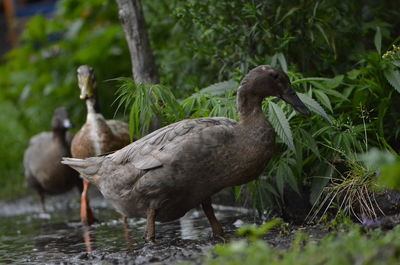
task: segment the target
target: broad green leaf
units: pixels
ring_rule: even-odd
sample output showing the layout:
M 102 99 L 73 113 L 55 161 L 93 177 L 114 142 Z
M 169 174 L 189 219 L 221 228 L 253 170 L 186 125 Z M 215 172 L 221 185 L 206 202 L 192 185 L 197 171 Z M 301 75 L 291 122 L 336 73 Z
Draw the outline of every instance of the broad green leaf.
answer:
M 288 71 L 287 64 L 286 60 L 283 54 L 282 53 L 278 53 L 277 56 L 277 60 L 278 58 L 279 63 L 281 66 L 282 70 L 286 73 Z
M 311 85 L 322 90 L 327 94 L 341 99 L 345 101 L 349 101 L 344 95 L 333 89 L 329 86 L 327 82 L 323 82 L 310 81 Z
M 277 178 L 284 178 L 289 185 L 296 193 L 300 194 L 297 181 L 295 176 L 292 171 L 292 170 L 288 165 L 287 163 L 281 162 L 279 165 L 277 172 Z
M 301 140 L 301 142 L 306 148 L 311 150 L 319 159 L 320 157 L 320 153 L 318 149 L 317 145 L 314 139 L 310 133 L 305 130 L 301 128 L 299 128 L 299 130 L 301 134 L 301 139 L 297 139 L 300 140 Z
M 319 103 L 310 97 L 302 93 L 297 93 L 297 94 L 302 102 L 312 111 L 318 114 L 324 118 L 329 122 L 332 124 L 332 121 L 325 111 L 320 105 Z
M 360 72 L 360 70 L 356 69 L 354 69 L 352 70 L 347 73 L 347 77 L 352 80 L 354 80 L 359 76 Z
M 374 37 L 374 43 L 378 53 L 381 54 L 381 48 L 382 40 L 382 36 L 381 32 L 380 27 L 377 27 L 376 33 Z
M 292 133 L 289 123 L 282 110 L 278 105 L 272 102 L 269 102 L 269 120 L 280 138 L 289 148 L 291 150 L 294 152 L 295 150 Z
M 271 59 L 270 65 L 273 67 L 276 67 L 277 63 L 277 54 L 274 54 Z
M 388 82 L 400 93 L 400 73 L 399 71 L 394 69 L 395 68 L 390 68 L 384 72 L 384 74 Z
M 331 79 L 327 80 L 326 79 L 326 84 L 328 88 L 333 89 L 339 86 L 342 82 L 344 78 L 344 75 L 338 75 Z
M 205 88 L 201 89 L 199 93 L 210 93 L 210 94 L 215 96 L 220 95 L 224 95 L 228 93 L 233 89 L 236 89 L 238 85 L 238 83 L 233 80 L 227 80 L 229 81 L 225 81 L 213 84 Z
M 335 90 L 331 89 L 323 89 L 323 91 L 327 94 L 341 99 L 348 102 L 351 101 L 342 94 Z
M 332 113 L 333 113 L 333 109 L 332 108 L 331 103 L 328 97 L 325 93 L 320 90 L 314 90 L 315 95 L 324 106 Z
M 304 78 L 298 79 L 290 83 L 293 85 L 299 83 L 306 83 L 310 81 L 326 81 L 330 80 L 330 78 L 314 77 L 310 77 L 308 78 Z

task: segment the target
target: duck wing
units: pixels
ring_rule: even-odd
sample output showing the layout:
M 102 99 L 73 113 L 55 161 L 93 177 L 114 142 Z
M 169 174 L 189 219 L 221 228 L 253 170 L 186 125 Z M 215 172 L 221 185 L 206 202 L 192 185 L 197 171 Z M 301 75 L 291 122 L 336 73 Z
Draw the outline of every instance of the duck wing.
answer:
M 204 118 L 184 120 L 159 129 L 116 152 L 107 156 L 115 163 L 122 164 L 131 163 L 137 168 L 143 170 L 148 170 L 168 164 L 179 163 L 183 156 L 188 160 L 193 160 L 200 159 L 208 151 L 224 144 L 232 139 L 234 132 L 233 128 L 236 126 L 237 122 L 227 118 L 218 117 L 214 118 Z

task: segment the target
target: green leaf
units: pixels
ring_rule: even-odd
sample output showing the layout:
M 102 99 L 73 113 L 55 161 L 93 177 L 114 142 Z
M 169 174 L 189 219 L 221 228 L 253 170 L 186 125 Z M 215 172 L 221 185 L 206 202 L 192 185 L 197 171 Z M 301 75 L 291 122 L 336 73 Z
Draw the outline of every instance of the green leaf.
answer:
M 332 124 L 333 123 L 332 121 L 325 111 L 320 105 L 319 103 L 310 97 L 305 94 L 301 93 L 297 93 L 297 94 L 302 102 L 312 111 L 318 114 L 324 118 L 330 123 Z
M 337 87 L 343 82 L 344 76 L 345 75 L 338 75 L 331 79 L 327 80 L 326 79 L 326 84 L 328 88 L 333 89 Z
M 269 231 L 273 228 L 281 224 L 282 224 L 282 220 L 277 218 L 265 223 L 262 225 L 258 227 L 253 225 L 247 225 L 243 226 L 238 229 L 237 234 L 241 236 L 247 236 L 250 240 L 254 240 L 258 238 L 262 238 Z
M 229 81 L 225 81 L 213 84 L 205 88 L 201 89 L 199 93 L 208 93 L 214 96 L 220 95 L 224 95 L 229 94 L 230 91 L 237 88 L 238 84 L 238 83 L 233 80 L 227 80 Z
M 282 69 L 286 74 L 288 70 L 287 66 L 287 63 L 285 58 L 283 54 L 282 53 L 278 53 L 277 56 L 277 60 L 278 58 L 279 63 L 281 66 Z
M 347 73 L 347 77 L 352 80 L 355 80 L 359 75 L 361 71 L 357 69 L 354 69 L 352 70 Z
M 330 78 L 314 77 L 310 77 L 308 78 L 304 78 L 298 79 L 290 83 L 293 85 L 299 83 L 308 83 L 310 81 L 326 81 L 330 80 Z
M 278 25 L 282 23 L 285 19 L 289 17 L 298 10 L 301 8 L 298 7 L 294 7 L 292 8 L 283 16 L 282 17 L 276 24 Z
M 390 68 L 384 72 L 384 74 L 388 82 L 400 93 L 400 73 L 399 71 L 394 69 L 395 68 Z
M 278 105 L 270 101 L 269 106 L 269 120 L 280 138 L 289 148 L 291 150 L 295 153 L 295 149 L 293 141 L 292 131 L 291 131 L 289 123 L 282 110 Z
M 329 79 L 328 82 L 322 82 L 310 81 L 311 85 L 316 88 L 323 90 L 324 93 L 341 99 L 344 101 L 349 101 L 345 96 L 334 89 L 333 90 L 331 86 L 334 86 L 334 82 L 336 82 L 331 80 L 333 79 Z
M 332 108 L 331 103 L 328 97 L 325 93 L 320 90 L 314 90 L 315 95 L 324 106 L 332 113 L 333 113 L 333 109 Z
M 319 159 L 320 157 L 320 153 L 318 149 L 317 145 L 314 139 L 311 134 L 307 131 L 301 128 L 299 128 L 299 130 L 301 134 L 301 142 L 306 148 L 311 150 Z
M 382 36 L 381 32 L 380 27 L 377 27 L 376 33 L 374 37 L 374 43 L 378 53 L 381 54 L 381 48 L 382 40 Z
M 325 32 L 325 31 L 319 23 L 316 23 L 315 25 L 320 32 L 323 37 L 323 38 L 326 42 L 328 46 L 331 46 L 331 44 L 327 35 Z
M 277 170 L 277 174 L 276 178 L 278 179 L 281 178 L 285 180 L 289 185 L 296 193 L 300 194 L 297 181 L 295 176 L 292 171 L 292 170 L 288 165 L 288 164 L 284 162 L 280 162 Z M 283 187 L 279 187 L 282 189 L 281 191 L 280 189 L 281 195 L 283 195 Z

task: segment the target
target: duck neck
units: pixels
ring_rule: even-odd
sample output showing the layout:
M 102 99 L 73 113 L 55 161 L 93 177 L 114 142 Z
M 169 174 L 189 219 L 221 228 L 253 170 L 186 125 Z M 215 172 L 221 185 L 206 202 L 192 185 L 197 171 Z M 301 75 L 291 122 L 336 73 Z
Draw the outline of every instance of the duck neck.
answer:
M 262 98 L 251 95 L 248 94 L 239 89 L 237 97 L 237 104 L 238 108 L 239 122 L 242 124 L 246 124 L 253 121 L 262 119 L 261 120 L 265 121 L 265 117 L 262 110 Z
M 53 129 L 53 140 L 60 143 L 64 145 L 66 145 L 66 130 L 57 129 Z
M 86 99 L 86 103 L 87 109 L 88 114 L 97 114 L 96 102 L 95 98 L 91 97 L 93 98 L 90 98 Z

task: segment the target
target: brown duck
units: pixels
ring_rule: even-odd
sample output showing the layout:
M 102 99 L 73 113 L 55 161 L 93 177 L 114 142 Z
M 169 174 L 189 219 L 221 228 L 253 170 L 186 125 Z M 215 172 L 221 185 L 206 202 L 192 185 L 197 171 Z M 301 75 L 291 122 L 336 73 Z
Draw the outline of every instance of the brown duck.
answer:
M 275 133 L 262 110 L 262 102 L 264 98 L 271 96 L 279 97 L 289 103 L 300 113 L 308 115 L 309 111 L 295 93 L 286 74 L 269 66 L 263 65 L 250 70 L 241 83 L 237 95 L 239 122 L 224 117 L 191 119 L 181 121 L 159 129 L 120 150 L 106 156 L 83 159 L 64 158 L 63 162 L 77 170 L 89 181 L 97 186 L 102 193 L 114 206 L 118 212 L 128 217 L 141 216 L 147 217 L 147 224 L 145 236 L 148 241 L 155 241 L 155 221 L 169 221 L 179 218 L 191 209 L 201 204 L 211 226 L 214 235 L 219 236 L 224 231 L 214 215 L 210 197 L 224 188 L 243 184 L 253 180 L 262 173 L 273 153 L 275 142 Z
M 72 140 L 71 151 L 72 157 L 77 158 L 84 158 L 101 155 L 102 154 L 120 149 L 130 143 L 129 131 L 127 123 L 115 120 L 106 120 L 101 113 L 97 112 L 96 97 L 96 83 L 93 68 L 84 64 L 77 69 L 78 83 L 80 90 L 80 99 L 85 100 L 87 108 L 87 113 L 86 122 Z M 83 182 L 83 191 L 81 197 L 81 219 L 84 224 L 91 225 L 94 221 L 93 213 L 90 208 L 87 194 L 89 185 L 85 179 Z
M 68 117 L 68 113 L 64 107 L 55 109 L 52 120 L 52 132 L 43 132 L 31 138 L 29 145 L 24 154 L 24 160 L 25 176 L 28 184 L 36 190 L 39 194 L 43 211 L 45 211 L 45 194 L 57 194 L 65 192 L 76 186 L 82 191 L 82 181 L 80 180 L 78 172 L 65 165 L 61 164 L 61 157 L 70 156 L 70 142 L 67 136 L 67 130 L 71 127 L 71 123 Z

